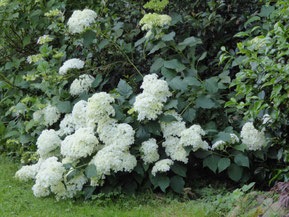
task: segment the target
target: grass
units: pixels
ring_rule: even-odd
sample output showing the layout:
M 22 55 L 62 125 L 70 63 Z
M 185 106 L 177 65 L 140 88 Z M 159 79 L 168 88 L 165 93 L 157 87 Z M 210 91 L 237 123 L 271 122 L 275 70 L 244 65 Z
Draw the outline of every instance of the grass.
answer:
M 35 198 L 31 189 L 33 183 L 23 183 L 16 180 L 13 177 L 19 166 L 6 158 L 0 157 L 0 217 L 14 217 L 18 216 L 29 217 L 97 217 L 107 216 L 111 217 L 115 216 L 119 217 L 156 216 L 160 217 L 175 216 L 208 216 L 206 212 L 207 205 L 204 203 L 195 201 L 181 202 L 175 200 L 148 198 L 152 195 L 144 195 L 136 197 L 121 197 L 115 201 L 109 199 L 103 200 L 99 199 L 91 201 L 75 200 L 62 200 L 57 202 L 53 197 L 45 198 Z
M 19 165 L 6 158 L 0 156 L 0 217 L 96 217 L 147 217 L 145 216 L 154 217 L 181 217 L 185 216 L 196 217 L 205 217 L 232 216 L 253 217 L 265 213 L 264 209 L 256 206 L 257 203 L 255 195 L 265 194 L 262 192 L 252 192 L 242 193 L 243 189 L 238 189 L 233 192 L 229 192 L 224 188 L 205 187 L 195 191 L 195 193 L 202 196 L 202 199 L 194 200 L 187 200 L 183 202 L 151 193 L 142 194 L 137 196 L 129 196 L 119 195 L 117 199 L 107 198 L 98 198 L 88 201 L 83 201 L 82 199 L 74 200 L 64 200 L 56 201 L 54 197 L 42 198 L 35 198 L 31 189 L 34 182 L 24 183 L 14 179 L 14 174 L 18 169 Z M 280 215 L 266 215 L 275 217 Z

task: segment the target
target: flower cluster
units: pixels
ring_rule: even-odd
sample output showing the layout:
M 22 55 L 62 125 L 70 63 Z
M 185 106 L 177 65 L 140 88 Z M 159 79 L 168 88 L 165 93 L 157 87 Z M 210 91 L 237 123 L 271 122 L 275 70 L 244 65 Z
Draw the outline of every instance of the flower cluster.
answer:
M 60 67 L 59 72 L 60 75 L 64 75 L 71 69 L 81 69 L 83 68 L 85 63 L 82 60 L 75 58 L 71 59 L 70 59 L 64 62 L 62 66 Z
M 155 164 L 152 169 L 152 175 L 155 176 L 156 176 L 156 173 L 159 172 L 165 172 L 169 171 L 171 166 L 173 165 L 173 161 L 169 159 L 165 159 L 161 160 L 155 163 Z
M 154 162 L 158 160 L 159 158 L 158 150 L 158 146 L 155 139 L 149 139 L 149 140 L 142 143 L 140 150 L 143 154 L 142 158 L 145 164 L 149 164 Z
M 33 119 L 35 122 L 39 122 L 43 120 L 43 124 L 46 126 L 50 126 L 56 122 L 57 122 L 60 116 L 60 113 L 56 106 L 49 105 L 44 108 L 45 109 L 38 110 L 33 113 Z
M 219 140 L 217 141 L 213 144 L 211 149 L 214 150 L 224 150 L 227 144 L 232 144 L 239 143 L 240 139 L 239 138 L 236 134 L 231 133 L 230 135 L 231 139 L 229 142 L 226 142 L 222 140 Z
M 134 105 L 134 109 L 138 112 L 138 120 L 141 121 L 145 119 L 151 120 L 155 120 L 162 112 L 163 107 L 164 103 L 168 100 L 166 99 L 171 96 L 167 82 L 163 80 L 158 79 L 158 76 L 155 74 L 149 74 L 151 75 L 146 75 L 143 80 L 141 87 L 143 89 L 143 93 L 139 94 L 136 98 Z
M 256 130 L 252 122 L 247 122 L 242 128 L 241 133 L 242 143 L 246 145 L 248 150 L 252 150 L 254 151 L 259 150 L 267 144 L 264 132 L 264 130 L 263 129 L 260 133 L 257 129 Z
M 41 54 L 37 54 L 35 55 L 31 55 L 26 58 L 28 59 L 26 59 L 29 64 L 36 63 L 41 60 L 43 59 L 43 55 Z
M 94 80 L 94 77 L 90 75 L 84 74 L 82 75 L 80 75 L 78 79 L 75 79 L 72 83 L 70 87 L 70 94 L 74 96 L 79 95 L 83 93 L 88 92 L 88 91 L 92 84 Z
M 84 9 L 83 11 L 78 10 L 74 11 L 72 15 L 69 19 L 67 23 L 69 30 L 72 34 L 79 33 L 83 32 L 85 28 L 89 27 L 90 25 L 90 24 L 94 23 L 97 16 L 97 14 L 93 11 L 88 9 Z
M 48 35 L 44 35 L 40 37 L 39 37 L 37 41 L 37 44 L 44 44 L 52 41 L 54 39 L 50 36 Z
M 42 159 L 46 159 L 46 158 L 50 157 L 51 154 L 50 153 L 58 147 L 60 146 L 61 140 L 58 135 L 58 134 L 55 130 L 51 129 L 52 130 L 46 130 L 42 131 L 42 132 L 38 138 L 36 143 L 37 145 L 37 152 Z
M 143 18 L 140 20 L 139 24 L 142 25 L 142 30 L 150 30 L 154 27 L 162 27 L 166 25 L 170 25 L 172 18 L 170 16 L 166 15 L 162 15 L 155 13 L 147 13 L 149 14 L 145 14 Z

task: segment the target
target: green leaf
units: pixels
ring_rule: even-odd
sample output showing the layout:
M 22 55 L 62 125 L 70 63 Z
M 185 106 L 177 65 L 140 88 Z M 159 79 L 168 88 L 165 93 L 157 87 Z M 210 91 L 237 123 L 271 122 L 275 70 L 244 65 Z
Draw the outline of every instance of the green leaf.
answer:
M 76 169 L 75 169 L 71 171 L 70 170 L 66 178 L 67 179 L 67 183 L 68 182 L 75 177 L 80 174 L 80 170 Z
M 223 140 L 225 142 L 230 142 L 231 140 L 231 138 L 230 133 L 223 132 L 219 132 L 217 136 L 217 139 L 215 140 Z
M 162 175 L 158 175 L 157 177 L 156 175 L 156 180 L 157 184 L 161 189 L 163 192 L 166 192 L 166 188 L 168 187 L 170 183 L 170 179 L 166 176 Z
M 87 186 L 83 188 L 84 194 L 85 192 L 85 196 L 84 200 L 86 200 L 90 199 L 92 195 L 96 188 L 97 187 Z
M 90 179 L 91 178 L 97 176 L 97 172 L 96 167 L 94 164 L 89 164 L 85 169 L 85 173 L 86 177 Z
M 161 41 L 162 42 L 160 42 L 152 48 L 152 49 L 149 53 L 149 55 L 154 53 L 160 49 L 165 47 L 167 45 L 165 43 Z
M 184 80 L 187 84 L 187 85 L 192 86 L 202 86 L 202 84 L 194 77 L 185 77 Z
M 150 69 L 150 72 L 154 73 L 152 72 L 158 72 L 161 68 L 161 66 L 162 68 L 164 64 L 164 60 L 161 58 L 159 58 L 155 60 Z
M 170 110 L 169 109 L 173 108 L 177 109 L 178 102 L 175 98 L 174 100 L 170 100 L 167 104 L 167 105 L 164 106 L 165 111 L 166 110 Z
M 171 166 L 171 170 L 176 174 L 183 177 L 186 177 L 187 168 L 181 164 L 177 162 L 176 162 Z
M 177 74 L 175 70 L 170 69 L 163 67 L 162 66 L 161 71 L 162 75 L 168 80 L 166 81 L 169 81 L 173 79 L 173 78 L 177 76 Z
M 246 150 L 247 146 L 243 144 L 239 144 L 241 145 L 237 145 L 233 147 L 233 148 L 242 152 L 244 152 Z
M 205 96 L 201 96 L 197 98 L 196 102 L 196 106 L 199 107 L 206 109 L 210 109 L 214 107 L 215 107 L 215 103 L 209 98 L 208 98 Z
M 210 94 L 211 93 L 217 93 L 218 91 L 218 82 L 217 84 L 218 78 L 216 77 L 212 77 L 210 78 L 205 80 L 203 84 Z
M 177 45 L 182 46 L 187 46 L 191 47 L 195 46 L 199 44 L 203 44 L 202 43 L 201 39 L 197 38 L 193 36 L 191 37 L 186 38 L 183 42 L 182 42 Z
M 97 88 L 102 81 L 102 75 L 100 74 L 98 74 L 93 82 L 91 86 L 93 88 Z
M 261 20 L 262 19 L 258 16 L 254 16 L 252 17 L 246 21 L 244 25 L 245 27 L 246 29 L 248 25 L 249 24 L 253 22 Z
M 56 104 L 58 105 L 56 105 L 60 113 L 70 113 L 72 109 L 70 101 L 61 101 Z
M 230 166 L 231 162 L 229 158 L 221 158 L 218 163 L 218 169 L 219 173 L 220 173 L 226 169 Z
M 184 120 L 189 121 L 187 122 L 192 122 L 195 118 L 196 117 L 196 113 L 195 109 L 191 108 L 190 108 L 186 110 L 183 115 Z
M 128 98 L 133 92 L 133 91 L 130 85 L 125 81 L 121 79 L 118 84 L 117 89 L 118 93 L 126 98 Z
M 220 159 L 221 158 L 215 155 L 212 155 L 206 158 L 205 159 L 203 162 L 203 167 L 207 167 L 215 173 L 216 173 L 216 171 L 218 167 L 218 163 Z
M 171 33 L 164 35 L 162 38 L 163 41 L 170 41 L 174 40 L 174 38 L 176 34 L 175 32 L 171 32 Z
M 46 61 L 41 61 L 38 66 L 37 68 L 38 72 L 45 73 L 48 71 L 49 67 L 49 63 Z
M 250 35 L 246 32 L 240 32 L 238 33 L 233 36 L 234 38 L 241 37 L 249 36 Z
M 228 175 L 233 181 L 238 182 L 242 177 L 243 172 L 243 168 L 233 163 L 232 163 L 228 169 Z
M 259 16 L 264 17 L 268 17 L 270 14 L 271 16 L 271 14 L 275 9 L 275 7 L 273 6 L 269 6 L 263 5 L 261 9 L 261 13 L 260 11 Z
M 171 59 L 173 60 L 165 61 L 164 63 L 164 67 L 171 69 L 173 69 L 177 71 L 177 72 L 181 72 L 185 70 L 186 68 L 186 66 L 184 65 L 176 59 Z
M 98 48 L 100 52 L 103 48 L 104 48 L 110 43 L 108 39 L 103 39 L 105 40 L 100 41 L 100 43 L 98 43 Z
M 176 77 L 170 81 L 168 82 L 170 87 L 174 90 L 178 90 L 185 91 L 187 90 L 187 83 L 178 76 Z
M 89 31 L 85 31 L 82 35 L 83 39 L 83 43 L 84 47 L 88 47 L 89 45 L 93 43 L 93 41 L 96 37 L 96 33 L 91 30 L 87 30 Z
M 150 133 L 146 131 L 145 127 L 141 126 L 139 126 L 139 128 L 136 133 L 136 137 L 143 141 L 144 141 L 150 138 Z
M 234 159 L 234 161 L 237 165 L 245 167 L 248 167 L 249 169 L 249 158 L 246 156 L 240 153 L 241 154 L 236 155 Z
M 198 60 L 199 61 L 200 61 L 206 58 L 207 54 L 206 50 L 205 53 L 204 51 Z
M 162 114 L 159 118 L 160 121 L 169 123 L 173 121 L 177 121 L 177 120 L 174 116 L 170 115 L 166 115 Z
M 185 183 L 183 178 L 179 176 L 173 176 L 170 181 L 170 187 L 177 193 L 182 194 L 184 190 Z
M 161 135 L 161 130 L 160 125 L 158 121 L 151 121 L 149 122 L 145 125 L 145 127 L 146 131 L 150 132 L 152 134 L 159 136 Z
M 31 40 L 30 36 L 25 36 L 23 40 L 23 47 L 24 47 L 29 44 Z

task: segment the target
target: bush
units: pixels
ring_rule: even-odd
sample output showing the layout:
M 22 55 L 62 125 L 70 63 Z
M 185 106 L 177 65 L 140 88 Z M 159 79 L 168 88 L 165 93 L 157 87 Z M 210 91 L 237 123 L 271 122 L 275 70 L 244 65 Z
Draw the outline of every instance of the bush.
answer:
M 15 56 L 2 67 L 4 72 L 1 93 L 3 97 L 1 133 L 3 136 L 1 148 L 3 153 L 21 155 L 23 163 L 37 163 L 23 168 L 15 175 L 23 180 L 31 178 L 37 179 L 33 189 L 36 196 L 46 196 L 52 192 L 59 198 L 74 197 L 84 193 L 86 199 L 94 192 L 129 191 L 150 187 L 166 192 L 169 188 L 178 193 L 183 193 L 183 188 L 193 176 L 187 175 L 188 168 L 208 168 L 212 171 L 240 183 L 259 178 L 253 174 L 260 169 L 260 158 L 269 165 L 277 161 L 266 159 L 270 147 L 265 138 L 263 129 L 256 130 L 252 123 L 243 124 L 242 115 L 231 109 L 224 110 L 225 103 L 232 95 L 229 88 L 232 79 L 229 72 L 218 67 L 218 54 L 221 46 L 234 47 L 231 38 L 236 32 L 241 31 L 248 23 L 245 18 L 259 8 L 259 4 L 247 4 L 241 5 L 236 0 L 229 3 L 210 1 L 199 1 L 188 5 L 186 1 L 170 3 L 163 11 L 163 15 L 151 12 L 146 14 L 138 8 L 145 2 L 113 1 L 90 4 L 92 10 L 74 11 L 66 6 L 66 1 L 59 5 L 53 1 L 50 1 L 41 17 L 43 21 L 38 29 L 38 37 L 34 38 L 25 56 Z M 31 3 L 39 12 L 43 6 L 41 2 Z M 9 47 L 4 39 L 2 45 L 10 49 L 7 54 L 12 55 L 14 47 Z M 12 8 L 14 14 L 24 11 L 21 6 Z M 81 8 L 83 3 L 72 2 L 76 8 Z M 36 44 L 39 51 L 32 52 Z M 20 23 L 16 31 L 22 31 Z M 223 37 L 224 33 L 230 33 L 227 37 Z M 5 55 L 1 61 L 6 62 Z M 17 69 L 17 74 L 11 72 Z

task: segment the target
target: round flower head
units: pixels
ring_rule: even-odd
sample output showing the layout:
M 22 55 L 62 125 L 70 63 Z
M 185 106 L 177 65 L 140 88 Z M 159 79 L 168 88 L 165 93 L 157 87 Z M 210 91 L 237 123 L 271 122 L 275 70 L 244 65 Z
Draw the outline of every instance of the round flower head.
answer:
M 186 164 L 187 162 L 188 164 L 188 154 L 181 143 L 179 138 L 177 137 L 171 136 L 167 136 L 165 142 L 162 143 L 162 145 L 165 149 L 166 154 L 173 160 L 180 161 Z
M 47 107 L 43 109 L 44 119 L 44 125 L 46 126 L 50 126 L 56 122 L 57 122 L 60 116 L 59 110 L 54 106 L 48 105 Z
M 83 93 L 88 92 L 88 91 L 92 84 L 94 80 L 94 77 L 86 74 L 84 74 L 79 76 L 79 79 L 75 79 L 72 83 L 70 87 L 70 94 L 74 96 L 79 95 Z
M 85 63 L 82 60 L 75 58 L 71 59 L 70 59 L 64 62 L 62 66 L 60 67 L 59 72 L 60 75 L 64 75 L 71 69 L 81 69 L 83 68 Z
M 165 159 L 161 160 L 155 163 L 155 164 L 152 169 L 152 175 L 155 176 L 156 176 L 156 173 L 159 172 L 165 172 L 169 171 L 171 166 L 173 165 L 173 161 L 169 159 Z
M 181 132 L 181 136 L 180 143 L 184 146 L 192 146 L 194 150 L 196 150 L 200 148 L 203 149 L 207 150 L 208 146 L 206 142 L 203 141 L 201 136 L 204 135 L 205 135 L 205 133 L 199 125 L 194 125 L 189 128 Z
M 92 154 L 94 151 L 98 143 L 99 143 L 96 137 L 94 136 L 93 129 L 89 128 L 79 128 L 75 133 L 71 135 L 66 137 L 64 141 L 61 144 L 61 154 L 66 157 L 72 158 L 73 159 L 77 159 L 86 157 Z
M 58 138 L 58 134 L 55 130 L 51 129 L 52 130 L 46 130 L 42 131 L 42 132 L 38 138 L 36 143 L 37 145 L 37 152 L 40 156 L 42 158 L 46 158 L 50 156 L 50 152 L 51 152 L 60 146 L 61 141 L 59 137 Z
M 38 162 L 36 164 L 24 166 L 21 169 L 16 172 L 15 177 L 16 178 L 21 181 L 25 181 L 25 182 L 31 179 L 35 179 L 36 175 L 38 172 L 40 168 L 41 164 L 43 161 L 44 160 L 40 158 Z
M 83 32 L 85 28 L 89 27 L 90 25 L 90 24 L 94 23 L 97 16 L 97 14 L 93 11 L 88 9 L 84 9 L 83 11 L 78 10 L 74 11 L 72 15 L 67 22 L 69 30 L 72 34 L 79 33 Z
M 75 104 L 72 111 L 72 115 L 75 125 L 75 129 L 83 128 L 87 126 L 87 119 L 86 114 L 87 106 L 87 102 L 83 100 L 81 100 Z
M 147 13 L 149 14 L 145 14 L 143 18 L 140 20 L 139 24 L 142 25 L 143 25 L 142 30 L 150 30 L 154 27 L 162 27 L 166 25 L 170 25 L 172 18 L 170 16 L 166 15 L 162 15 L 155 13 Z
M 145 164 L 149 164 L 154 162 L 158 160 L 159 158 L 158 150 L 158 146 L 155 139 L 150 139 L 142 143 L 140 150 L 143 154 L 142 158 Z
M 176 118 L 176 121 L 168 122 L 160 122 L 162 133 L 163 131 L 163 136 L 166 138 L 172 136 L 176 136 L 180 137 L 181 132 L 186 129 L 185 123 L 186 122 L 182 121 L 182 117 L 175 111 L 173 110 L 171 110 L 164 113 L 166 115 L 170 115 Z
M 60 136 L 69 135 L 75 131 L 75 124 L 74 120 L 72 116 L 72 114 L 66 114 L 64 118 L 60 123 L 60 128 L 58 132 L 59 137 Z
M 97 123 L 103 119 L 107 119 L 111 116 L 113 116 L 115 115 L 115 111 L 111 104 L 112 103 L 114 102 L 114 98 L 112 97 L 108 94 L 104 92 L 99 92 L 101 93 L 96 93 L 91 97 L 88 99 L 87 110 L 87 116 L 89 121 L 95 123 Z
M 252 151 L 260 150 L 267 144 L 265 136 L 264 131 L 259 132 L 258 130 L 254 128 L 254 126 L 252 122 L 247 122 L 242 128 L 241 133 L 242 143 L 246 145 L 248 150 L 254 150 Z
M 224 150 L 224 146 L 226 145 L 226 142 L 222 140 L 218 140 L 220 141 L 217 141 L 213 144 L 212 149 L 213 150 Z

